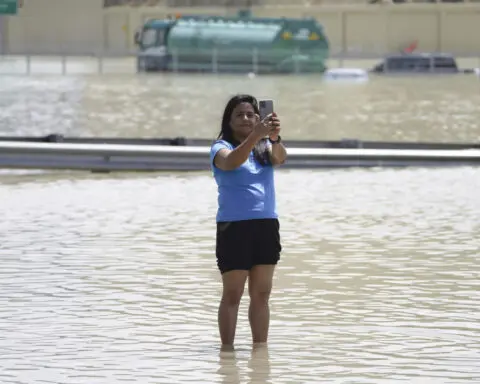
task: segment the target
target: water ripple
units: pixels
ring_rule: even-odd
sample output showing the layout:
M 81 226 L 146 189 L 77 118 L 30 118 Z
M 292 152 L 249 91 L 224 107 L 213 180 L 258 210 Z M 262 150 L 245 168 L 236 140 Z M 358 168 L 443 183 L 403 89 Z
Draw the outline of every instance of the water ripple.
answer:
M 9 176 L 0 187 L 0 222 L 2 267 L 0 271 L 0 382 L 5 383 L 50 383 L 170 383 L 174 382 L 253 383 L 327 382 L 331 383 L 412 382 L 458 383 L 480 381 L 479 249 L 480 227 L 479 170 L 470 168 L 450 170 L 379 170 L 281 171 L 277 176 L 284 252 L 275 279 L 269 349 L 252 349 L 246 312 L 247 298 L 242 302 L 235 352 L 219 351 L 215 317 L 221 286 L 214 259 L 215 186 L 208 173 L 169 175 L 85 175 L 77 177 L 62 173 Z

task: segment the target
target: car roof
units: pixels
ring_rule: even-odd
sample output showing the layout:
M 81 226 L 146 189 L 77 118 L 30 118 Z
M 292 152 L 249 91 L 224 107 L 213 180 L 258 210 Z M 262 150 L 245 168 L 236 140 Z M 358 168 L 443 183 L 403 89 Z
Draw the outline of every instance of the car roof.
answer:
M 396 58 L 412 58 L 416 59 L 425 58 L 450 58 L 454 59 L 452 54 L 444 53 L 400 53 L 398 54 L 393 54 L 386 56 L 387 59 Z

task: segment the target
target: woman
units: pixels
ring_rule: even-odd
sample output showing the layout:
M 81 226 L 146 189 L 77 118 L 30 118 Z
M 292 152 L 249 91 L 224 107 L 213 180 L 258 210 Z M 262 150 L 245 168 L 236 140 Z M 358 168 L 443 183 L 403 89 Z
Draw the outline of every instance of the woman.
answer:
M 267 342 L 269 323 L 269 300 L 275 266 L 279 260 L 281 249 L 278 217 L 276 207 L 273 166 L 284 163 L 287 155 L 280 136 L 280 122 L 276 114 L 270 115 L 260 122 L 258 102 L 252 95 L 237 95 L 227 103 L 223 117 L 220 135 L 211 147 L 210 158 L 214 177 L 218 186 L 218 199 L 216 251 L 217 264 L 222 276 L 223 290 L 218 313 L 218 322 L 222 346 L 233 346 L 239 305 L 247 278 L 249 282 L 248 290 L 250 296 L 249 319 L 254 344 Z

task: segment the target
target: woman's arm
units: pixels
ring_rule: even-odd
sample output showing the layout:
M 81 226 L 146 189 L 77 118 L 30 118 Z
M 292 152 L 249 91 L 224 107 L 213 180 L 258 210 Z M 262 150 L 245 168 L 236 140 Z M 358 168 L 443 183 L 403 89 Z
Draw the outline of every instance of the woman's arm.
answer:
M 281 141 L 280 132 L 281 128 L 280 121 L 275 113 L 272 117 L 272 121 L 274 128 L 269 134 L 270 142 L 272 143 L 270 155 L 272 164 L 275 165 L 280 165 L 285 162 L 287 157 L 287 153 L 286 149 Z
M 237 168 L 247 160 L 251 152 L 257 143 L 261 138 L 254 130 L 242 143 L 232 150 L 225 148 L 219 150 L 216 155 L 214 159 L 214 163 L 216 167 L 222 170 L 226 171 L 233 170 Z
M 287 153 L 286 149 L 283 144 L 281 142 L 277 143 L 272 143 L 271 152 L 271 160 L 273 165 L 280 165 L 284 163 L 285 163 L 287 157 Z M 272 141 L 277 141 L 273 139 L 272 139 Z
M 254 129 L 244 141 L 234 149 L 232 150 L 225 148 L 218 151 L 213 160 L 216 167 L 223 170 L 227 171 L 236 169 L 246 161 L 258 141 L 260 140 L 271 131 L 271 124 L 269 124 L 269 118 L 265 118 L 262 122 L 257 115 L 257 122 Z

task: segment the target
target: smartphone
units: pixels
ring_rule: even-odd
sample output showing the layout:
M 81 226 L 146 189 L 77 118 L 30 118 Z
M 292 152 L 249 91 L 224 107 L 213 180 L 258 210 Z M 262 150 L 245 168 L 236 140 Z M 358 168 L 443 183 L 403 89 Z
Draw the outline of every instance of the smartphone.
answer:
M 269 99 L 265 100 L 260 100 L 259 102 L 260 120 L 263 120 L 265 117 L 274 112 L 274 109 L 273 100 Z

